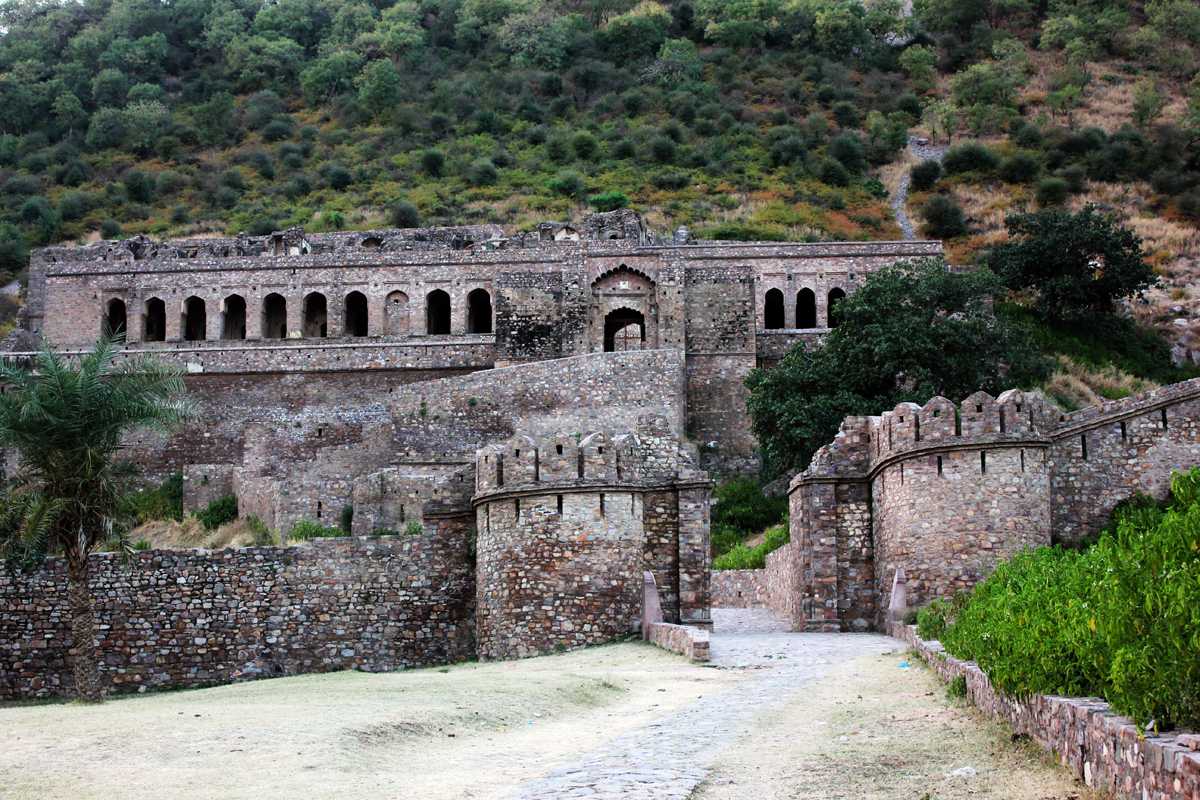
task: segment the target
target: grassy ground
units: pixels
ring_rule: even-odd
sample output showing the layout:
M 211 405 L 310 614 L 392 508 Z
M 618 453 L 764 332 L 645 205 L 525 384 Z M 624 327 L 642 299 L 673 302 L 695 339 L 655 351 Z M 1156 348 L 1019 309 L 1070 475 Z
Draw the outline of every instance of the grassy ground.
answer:
M 919 662 L 898 655 L 869 656 L 834 667 L 831 676 L 807 689 L 790 703 L 760 716 L 753 730 L 723 755 L 720 768 L 695 795 L 696 800 L 803 798 L 870 800 L 876 799 L 953 800 L 976 798 L 1003 800 L 1099 800 L 1100 796 L 1084 789 L 1034 745 L 1012 742 L 1009 730 L 956 700 L 947 699 L 944 686 Z M 907 659 L 909 669 L 898 668 Z

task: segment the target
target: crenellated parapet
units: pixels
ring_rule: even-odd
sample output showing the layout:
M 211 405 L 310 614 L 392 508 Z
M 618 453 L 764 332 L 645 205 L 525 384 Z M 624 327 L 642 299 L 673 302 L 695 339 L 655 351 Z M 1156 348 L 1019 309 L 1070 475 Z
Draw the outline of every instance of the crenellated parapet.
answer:
M 632 431 L 559 432 L 536 436 L 518 435 L 478 450 L 475 467 L 478 586 L 477 593 L 479 655 L 485 659 L 515 658 L 608 641 L 633 631 L 640 622 L 642 576 L 647 570 L 655 574 L 665 615 L 672 621 L 701 625 L 709 624 L 709 478 L 697 466 L 696 452 L 679 439 L 669 419 L 658 415 L 642 415 Z

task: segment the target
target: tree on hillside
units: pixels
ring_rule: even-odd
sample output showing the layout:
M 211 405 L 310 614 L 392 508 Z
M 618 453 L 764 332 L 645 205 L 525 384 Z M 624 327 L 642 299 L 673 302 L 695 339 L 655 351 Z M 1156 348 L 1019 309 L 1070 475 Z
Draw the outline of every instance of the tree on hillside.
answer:
M 988 266 L 1001 277 L 1009 288 L 1018 292 L 1031 292 L 1036 296 L 1035 308 L 1041 317 L 1053 321 L 1079 321 L 1095 315 L 1115 312 L 1117 300 L 1141 293 L 1158 281 L 1151 268 L 1146 262 L 1139 237 L 1090 204 L 1079 212 L 1054 209 L 1010 216 L 1007 221 L 1010 240 L 992 250 L 987 259 Z
M 846 415 L 877 414 L 903 401 L 923 402 L 935 394 L 958 400 L 980 389 L 995 393 L 1012 386 L 1028 386 L 1048 375 L 1048 367 L 1024 328 L 992 312 L 992 297 L 1003 288 L 1000 280 L 986 269 L 965 274 L 949 273 L 941 260 L 929 259 L 899 264 L 871 275 L 859 289 L 838 304 L 839 320 L 822 345 L 810 348 L 802 344 L 793 348 L 775 368 L 753 371 L 746 382 L 751 391 L 748 406 L 754 431 L 762 447 L 765 467 L 770 476 L 807 466 L 815 450 L 831 440 Z
M 89 555 L 98 544 L 121 532 L 114 528 L 114 518 L 129 470 L 117 458 L 124 437 L 135 429 L 169 430 L 191 415 L 180 371 L 148 358 L 131 358 L 115 364 L 118 341 L 105 337 L 75 364 L 45 346 L 31 368 L 0 363 L 0 380 L 9 387 L 0 397 L 0 446 L 14 448 L 20 456 L 20 468 L 0 506 L 0 552 L 11 565 L 33 567 L 48 555 L 63 555 L 67 563 L 69 616 L 73 643 L 71 658 L 76 691 L 81 700 L 101 701 L 95 646 L 95 610 L 89 587 Z

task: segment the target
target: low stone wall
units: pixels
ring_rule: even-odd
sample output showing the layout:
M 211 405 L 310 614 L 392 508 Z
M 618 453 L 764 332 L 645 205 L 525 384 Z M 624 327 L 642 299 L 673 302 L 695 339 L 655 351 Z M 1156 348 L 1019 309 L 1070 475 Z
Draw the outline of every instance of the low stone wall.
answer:
M 431 527 L 424 535 L 363 539 L 317 540 L 301 546 L 216 550 L 138 552 L 128 564 L 112 554 L 93 555 L 91 587 L 97 606 L 97 640 L 102 684 L 111 691 L 200 686 L 283 675 L 351 669 L 385 671 L 465 660 L 474 656 L 474 575 L 470 565 L 468 528 L 451 522 Z M 0 699 L 71 695 L 74 688 L 66 653 L 71 644 L 68 624 L 65 565 L 55 558 L 30 575 L 0 572 Z
M 965 662 L 948 655 L 939 643 L 919 639 L 913 626 L 892 623 L 890 634 L 912 645 L 942 679 L 949 681 L 961 676 L 965 679 L 968 698 L 974 706 L 997 718 L 1007 721 L 1015 733 L 1029 736 L 1090 787 L 1105 790 L 1130 800 L 1195 800 L 1200 797 L 1200 752 L 1190 750 L 1184 741 L 1190 734 L 1141 736 L 1131 720 L 1113 713 L 1108 703 L 1095 698 L 1068 698 L 1039 695 L 1017 700 L 994 689 L 986 674 L 973 662 Z
M 744 569 L 742 570 L 713 570 L 711 580 L 712 606 L 719 608 L 760 608 L 769 606 L 769 594 L 765 569 Z
M 647 641 L 661 648 L 683 655 L 693 661 L 706 663 L 710 658 L 710 639 L 708 631 L 697 627 L 660 622 L 655 622 L 648 625 Z

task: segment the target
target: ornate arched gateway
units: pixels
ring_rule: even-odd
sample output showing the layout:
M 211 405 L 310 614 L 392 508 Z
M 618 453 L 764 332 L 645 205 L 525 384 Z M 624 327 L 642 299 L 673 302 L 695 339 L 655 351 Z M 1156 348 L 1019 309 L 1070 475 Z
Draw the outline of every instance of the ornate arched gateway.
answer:
M 622 265 L 600 275 L 592 284 L 592 299 L 589 323 L 589 348 L 592 352 L 634 349 L 649 349 L 658 347 L 658 311 L 655 281 L 646 274 Z

